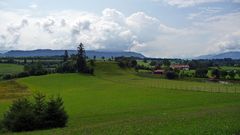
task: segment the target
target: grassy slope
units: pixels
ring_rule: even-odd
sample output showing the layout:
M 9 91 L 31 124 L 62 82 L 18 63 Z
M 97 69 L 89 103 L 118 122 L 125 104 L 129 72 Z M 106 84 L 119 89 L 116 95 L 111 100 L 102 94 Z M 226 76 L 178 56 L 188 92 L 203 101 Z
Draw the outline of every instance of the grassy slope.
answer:
M 15 73 L 17 73 L 23 71 L 23 66 L 22 65 L 10 64 L 0 64 L 0 74 Z
M 57 129 L 24 133 L 18 134 L 50 134 L 48 135 L 57 134 L 89 134 L 138 134 L 232 134 L 240 132 L 240 94 L 220 93 L 196 92 L 192 91 L 174 90 L 165 89 L 160 87 L 151 87 L 152 83 L 158 79 L 144 78 L 135 75 L 129 70 L 121 70 L 114 64 L 98 64 L 96 74 L 96 76 L 91 76 L 75 74 L 58 74 L 36 77 L 31 77 L 18 80 L 19 83 L 26 85 L 33 91 L 42 91 L 48 94 L 59 94 L 63 96 L 66 109 L 70 117 L 68 127 L 61 129 Z M 188 85 L 192 83 L 175 81 L 170 81 L 169 85 L 178 83 Z

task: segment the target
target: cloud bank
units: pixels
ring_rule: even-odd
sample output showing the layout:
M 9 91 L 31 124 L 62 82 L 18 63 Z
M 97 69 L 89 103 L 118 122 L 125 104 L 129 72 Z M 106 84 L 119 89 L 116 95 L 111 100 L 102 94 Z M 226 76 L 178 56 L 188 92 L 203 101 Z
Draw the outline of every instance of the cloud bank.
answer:
M 78 43 L 83 42 L 85 45 L 86 49 L 97 50 L 126 51 L 136 51 L 152 57 L 188 57 L 215 52 L 240 49 L 239 39 L 240 15 L 238 12 L 215 16 L 207 16 L 201 21 L 193 21 L 192 25 L 182 28 L 174 28 L 162 23 L 159 19 L 142 12 L 137 12 L 127 16 L 115 9 L 110 9 L 108 8 L 103 10 L 100 15 L 92 13 L 69 10 L 66 10 L 58 12 L 50 12 L 44 15 L 30 12 L 33 10 L 20 10 L 14 11 L 0 10 L 0 21 L 2 22 L 0 26 L 0 50 L 4 50 L 19 49 L 23 50 L 36 49 L 75 49 Z
M 38 17 L 32 16 L 30 12 L 18 13 L 12 12 L 0 11 L 4 16 L 0 17 L 1 21 L 6 23 L 0 27 L 0 49 L 24 49 L 51 48 L 56 48 L 60 49 L 65 48 L 73 48 L 77 43 L 82 42 L 86 44 L 87 49 L 95 49 L 118 50 L 131 50 L 131 48 L 139 44 L 152 40 L 157 36 L 160 31 L 160 22 L 158 19 L 149 16 L 142 12 L 138 12 L 126 17 L 120 12 L 114 9 L 105 9 L 100 16 L 93 14 L 85 12 L 69 11 L 58 12 L 54 12 L 46 16 Z
M 214 3 L 229 2 L 236 3 L 240 3 L 240 0 L 152 0 L 156 2 L 161 2 L 166 3 L 171 6 L 175 6 L 179 8 L 182 8 L 191 7 L 203 4 Z

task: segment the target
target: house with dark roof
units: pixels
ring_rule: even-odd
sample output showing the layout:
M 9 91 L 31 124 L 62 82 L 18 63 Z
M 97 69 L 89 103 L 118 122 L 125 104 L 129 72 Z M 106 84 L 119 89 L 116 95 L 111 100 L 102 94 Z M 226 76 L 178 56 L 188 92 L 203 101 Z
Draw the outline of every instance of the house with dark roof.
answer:
M 157 74 L 162 75 L 165 73 L 165 70 L 159 69 L 158 70 L 154 70 L 153 73 L 153 74 Z

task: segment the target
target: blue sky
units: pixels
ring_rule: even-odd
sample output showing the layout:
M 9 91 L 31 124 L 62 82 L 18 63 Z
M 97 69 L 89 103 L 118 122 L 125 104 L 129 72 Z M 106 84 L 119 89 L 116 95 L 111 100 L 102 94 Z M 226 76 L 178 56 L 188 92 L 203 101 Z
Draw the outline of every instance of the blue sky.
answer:
M 81 42 L 85 43 L 85 48 L 93 50 L 101 50 L 134 51 L 142 53 L 147 56 L 156 57 L 176 57 L 187 58 L 205 54 L 240 50 L 240 0 L 147 0 L 92 0 L 90 1 L 78 0 L 0 0 L 0 50 L 20 49 L 27 50 L 42 48 L 41 49 L 49 48 L 52 49 L 74 49 L 77 43 Z

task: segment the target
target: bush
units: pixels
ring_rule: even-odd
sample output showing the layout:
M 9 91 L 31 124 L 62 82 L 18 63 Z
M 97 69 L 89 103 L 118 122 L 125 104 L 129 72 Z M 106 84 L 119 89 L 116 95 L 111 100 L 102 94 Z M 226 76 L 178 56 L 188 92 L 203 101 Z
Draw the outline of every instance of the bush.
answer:
M 157 64 L 157 62 L 155 61 L 151 61 L 150 64 L 150 66 L 156 66 Z
M 24 66 L 24 70 L 30 74 L 31 75 L 37 75 L 35 76 L 43 75 L 47 74 L 47 71 L 44 69 L 42 64 L 38 62 L 39 63 L 35 63 L 31 65 L 26 65 Z
M 31 76 L 30 75 L 28 72 L 20 72 L 22 73 L 18 73 L 17 76 L 19 78 Z
M 166 78 L 169 79 L 176 79 L 177 78 L 177 74 L 173 71 L 168 71 L 166 74 Z
M 46 127 L 45 124 L 45 120 L 44 122 L 46 115 L 45 117 L 46 113 L 45 115 L 46 105 L 46 96 L 43 94 L 39 93 L 35 95 L 34 96 L 35 101 L 33 110 L 36 118 L 35 121 L 36 122 L 35 127 L 37 129 L 44 129 Z
M 7 74 L 3 75 L 2 79 L 5 80 L 9 80 L 14 78 L 15 76 L 12 74 Z
M 136 67 L 137 65 L 137 61 L 136 60 L 132 60 L 130 61 L 131 65 L 129 66 L 133 67 Z
M 3 121 L 3 126 L 7 129 L 11 131 L 17 131 L 15 132 L 24 131 L 29 131 L 34 129 L 35 120 L 35 116 L 33 112 L 33 106 L 30 102 L 30 101 L 25 98 L 23 98 L 14 102 L 10 108 L 8 112 L 5 113 Z
M 90 59 L 92 60 L 89 61 L 90 65 L 90 66 L 94 67 L 95 65 L 95 60 Z
M 204 69 L 197 69 L 195 72 L 195 76 L 201 78 L 206 78 L 207 76 L 208 70 L 203 68 Z
M 62 98 L 58 97 L 54 98 L 53 96 L 47 103 L 47 106 L 45 111 L 45 115 L 46 117 L 44 118 L 45 122 L 45 126 L 48 128 L 65 127 L 68 119 L 68 117 L 64 109 L 63 104 Z
M 4 128 L 3 123 L 4 122 L 0 121 L 0 134 L 3 133 L 7 132 L 8 131 Z
M 125 68 L 126 66 L 124 62 L 123 61 L 119 61 L 118 64 L 120 68 Z
M 3 125 L 1 121 L 0 122 L 0 134 L 2 130 L 3 129 Z M 1 62 L 1 61 L 0 60 L 0 62 Z
M 232 70 L 228 72 L 228 74 L 230 78 L 231 79 L 235 79 L 235 76 L 236 74 L 234 70 Z
M 215 79 L 219 79 L 221 74 L 220 70 L 216 69 L 213 69 L 211 73 L 211 74 Z
M 91 74 L 93 75 L 94 73 L 94 68 L 86 67 L 84 71 L 84 73 Z
M 72 62 L 65 62 L 63 63 L 57 67 L 56 71 L 59 73 L 73 73 L 77 71 L 76 66 L 77 65 Z
M 118 57 L 114 59 L 118 62 L 119 67 L 124 68 L 136 68 L 137 66 L 137 62 L 134 58 L 130 57 Z
M 48 74 L 47 70 L 39 70 L 34 73 L 36 74 L 32 74 L 36 76 L 44 75 Z
M 219 72 L 221 73 L 220 74 L 221 78 L 226 79 L 226 78 L 228 74 L 228 72 L 224 70 L 223 70 Z
M 13 102 L 12 106 L 10 106 L 9 111 L 7 111 L 4 115 L 3 121 L 2 122 L 3 128 L 4 128 L 10 131 L 16 132 L 25 131 L 29 131 L 39 129 L 46 129 L 60 127 L 65 127 L 68 119 L 68 116 L 65 111 L 63 105 L 63 101 L 61 97 L 53 97 L 48 100 L 45 99 L 45 95 L 41 94 L 36 94 L 34 97 L 34 101 L 33 103 L 29 100 L 25 98 L 19 99 Z

